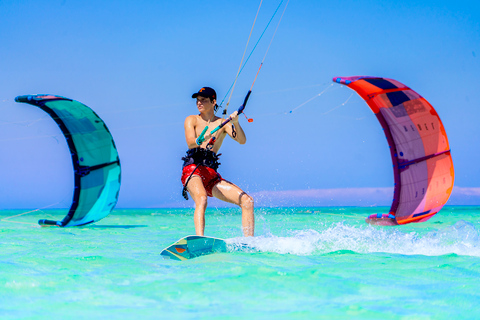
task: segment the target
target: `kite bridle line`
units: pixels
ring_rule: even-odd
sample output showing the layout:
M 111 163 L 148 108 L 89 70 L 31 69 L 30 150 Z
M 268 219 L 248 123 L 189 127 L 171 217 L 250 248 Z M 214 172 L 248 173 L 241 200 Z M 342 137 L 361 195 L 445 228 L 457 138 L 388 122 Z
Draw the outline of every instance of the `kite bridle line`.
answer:
M 223 111 L 223 119 L 225 119 L 227 112 L 228 107 L 235 87 L 236 82 L 241 72 L 250 58 L 271 22 L 277 13 L 279 9 L 283 2 L 283 0 L 279 4 L 267 25 L 263 31 L 257 42 L 244 63 L 243 64 L 243 60 L 253 29 L 256 20 L 263 0 L 262 0 L 259 7 L 247 42 L 239 69 L 233 84 L 227 92 L 231 92 L 225 108 Z M 264 56 L 261 62 L 251 86 L 244 99 L 244 101 L 237 111 L 237 116 L 241 114 L 244 110 L 251 93 L 254 85 L 262 67 L 277 31 L 280 24 L 282 20 L 287 7 L 290 0 L 288 0 L 285 6 L 281 16 L 277 24 L 276 28 L 268 46 Z M 213 135 L 207 145 L 207 149 L 210 150 L 212 149 L 216 139 L 215 133 L 222 128 L 228 123 L 233 119 L 230 117 L 209 133 Z M 246 117 L 250 123 L 254 119 L 249 119 Z M 224 98 L 220 105 L 220 107 L 225 99 Z
M 256 43 L 249 55 L 243 64 L 237 76 L 238 77 L 239 75 L 243 70 L 245 66 L 249 60 L 263 36 L 272 21 L 277 13 L 280 7 L 284 0 L 282 0 L 278 6 L 277 7 L 274 13 L 270 19 L 262 33 Z M 225 99 L 230 92 L 234 86 L 235 81 L 234 81 L 228 90 L 225 96 L 220 104 L 220 106 L 222 106 Z
M 33 212 L 38 212 L 36 211 L 42 212 L 42 209 L 44 209 L 60 204 L 63 200 L 43 207 L 42 208 L 34 209 L 29 211 L 14 215 L 3 218 L 0 221 L 3 222 L 15 223 L 22 224 L 34 225 L 36 227 L 41 227 L 36 223 L 31 223 L 27 222 L 15 221 L 9 220 L 13 218 L 22 216 Z
M 243 62 L 253 30 L 260 10 L 263 0 L 261 0 L 253 23 L 250 32 L 249 36 L 246 43 L 243 55 L 238 68 L 236 76 L 232 85 L 231 86 L 230 95 L 226 105 L 223 112 L 223 120 L 226 116 L 227 112 L 234 89 L 239 76 L 243 68 L 242 65 L 244 66 Z M 222 105 L 225 98 L 224 98 L 221 103 L 220 105 Z M 252 53 L 256 46 L 256 44 L 252 51 Z M 245 62 L 245 65 L 248 60 L 248 58 Z M 258 45 L 258 41 L 262 38 L 260 37 L 260 38 L 257 42 Z M 250 52 L 249 58 L 250 57 L 251 53 Z M 228 90 L 227 93 L 228 95 Z
M 226 121 L 225 119 L 230 101 L 238 78 L 243 69 L 256 48 L 259 42 L 263 36 L 277 12 L 283 2 L 283 0 L 279 4 L 271 18 L 245 62 L 243 62 L 247 48 L 259 13 L 263 0 L 261 0 L 246 44 L 236 77 L 219 106 L 220 108 L 229 92 L 230 95 L 226 105 L 222 113 L 223 115 L 222 119 L 225 120 L 218 127 L 211 131 L 209 135 L 213 135 L 205 148 L 210 151 L 213 147 L 219 130 L 233 119 L 230 116 Z M 250 89 L 245 97 L 244 101 L 237 111 L 237 116 L 242 113 L 247 103 L 258 75 L 274 38 L 289 2 L 288 0 L 271 40 L 255 77 Z M 189 181 L 198 167 L 198 164 L 186 180 L 182 193 L 183 197 L 188 200 L 187 187 Z M 199 145 L 205 141 L 205 134 L 211 120 L 207 124 L 207 126 L 197 138 L 197 145 Z M 254 121 L 247 118 L 249 122 Z
M 232 94 L 233 94 L 233 90 L 240 73 L 243 68 L 242 67 L 243 62 L 254 27 L 261 7 L 263 0 L 261 0 L 255 17 L 251 28 L 250 32 L 242 57 L 236 76 L 234 81 L 232 85 L 229 90 L 228 89 L 226 96 L 230 92 L 230 95 L 225 108 L 224 109 L 222 113 L 223 114 L 222 119 L 225 119 Z M 208 128 L 208 126 L 211 121 L 212 120 L 209 120 L 206 127 L 199 136 L 196 140 L 197 145 L 201 145 L 205 140 L 204 136 Z M 220 104 L 220 108 L 222 105 L 224 100 L 225 100 L 226 95 Z M 215 111 L 214 116 L 214 118 L 216 113 Z M 206 146 L 210 145 L 210 143 Z

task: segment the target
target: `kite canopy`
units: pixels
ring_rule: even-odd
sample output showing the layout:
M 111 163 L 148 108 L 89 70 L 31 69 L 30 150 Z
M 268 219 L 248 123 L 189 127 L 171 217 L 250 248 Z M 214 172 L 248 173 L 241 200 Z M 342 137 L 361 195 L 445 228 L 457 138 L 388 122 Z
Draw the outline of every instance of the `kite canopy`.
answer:
M 367 103 L 376 116 L 384 130 L 390 148 L 394 171 L 394 198 L 389 214 L 370 215 L 365 222 L 381 225 L 392 225 L 426 221 L 441 210 L 450 196 L 454 182 L 454 169 L 447 137 L 444 127 L 434 108 L 422 97 L 417 93 L 401 83 L 392 79 L 363 76 L 341 77 L 332 78 L 334 82 L 346 85 L 357 92 Z
M 75 185 L 72 205 L 67 215 L 62 221 L 40 220 L 39 225 L 55 225 L 63 227 L 84 225 L 98 221 L 107 216 L 113 209 L 117 202 L 120 185 L 121 169 L 118 154 L 112 137 L 104 122 L 88 107 L 76 101 L 59 96 L 49 95 L 28 95 L 16 97 L 16 101 L 30 104 L 40 108 L 52 117 L 60 128 L 65 137 L 71 153 L 74 171 L 74 179 Z

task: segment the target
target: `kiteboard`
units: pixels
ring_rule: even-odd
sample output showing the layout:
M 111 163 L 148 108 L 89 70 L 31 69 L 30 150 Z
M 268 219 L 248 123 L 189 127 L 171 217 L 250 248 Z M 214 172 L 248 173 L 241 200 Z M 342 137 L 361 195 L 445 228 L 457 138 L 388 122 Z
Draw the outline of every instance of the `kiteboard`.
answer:
M 165 259 L 170 259 L 182 261 L 194 258 L 199 256 L 212 254 L 217 253 L 227 252 L 226 243 L 224 240 L 218 238 L 201 236 L 191 235 L 180 239 L 160 252 Z

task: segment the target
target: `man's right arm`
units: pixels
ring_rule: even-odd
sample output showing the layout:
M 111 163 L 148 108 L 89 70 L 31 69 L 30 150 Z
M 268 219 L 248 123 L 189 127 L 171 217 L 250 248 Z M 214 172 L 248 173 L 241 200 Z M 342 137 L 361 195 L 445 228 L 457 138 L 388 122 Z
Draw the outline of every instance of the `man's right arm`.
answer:
M 196 117 L 193 115 L 187 117 L 184 124 L 185 132 L 185 136 L 188 147 L 190 149 L 198 147 L 197 143 L 196 142 L 196 132 L 195 134 Z

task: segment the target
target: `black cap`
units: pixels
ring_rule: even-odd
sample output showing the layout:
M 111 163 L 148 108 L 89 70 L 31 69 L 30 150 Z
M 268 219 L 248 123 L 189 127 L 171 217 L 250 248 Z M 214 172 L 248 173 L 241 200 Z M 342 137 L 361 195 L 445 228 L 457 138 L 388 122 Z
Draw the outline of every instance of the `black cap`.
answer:
M 217 96 L 215 90 L 209 87 L 202 87 L 198 92 L 193 94 L 192 97 L 192 98 L 196 98 L 198 96 L 206 97 L 215 99 L 216 101 Z

